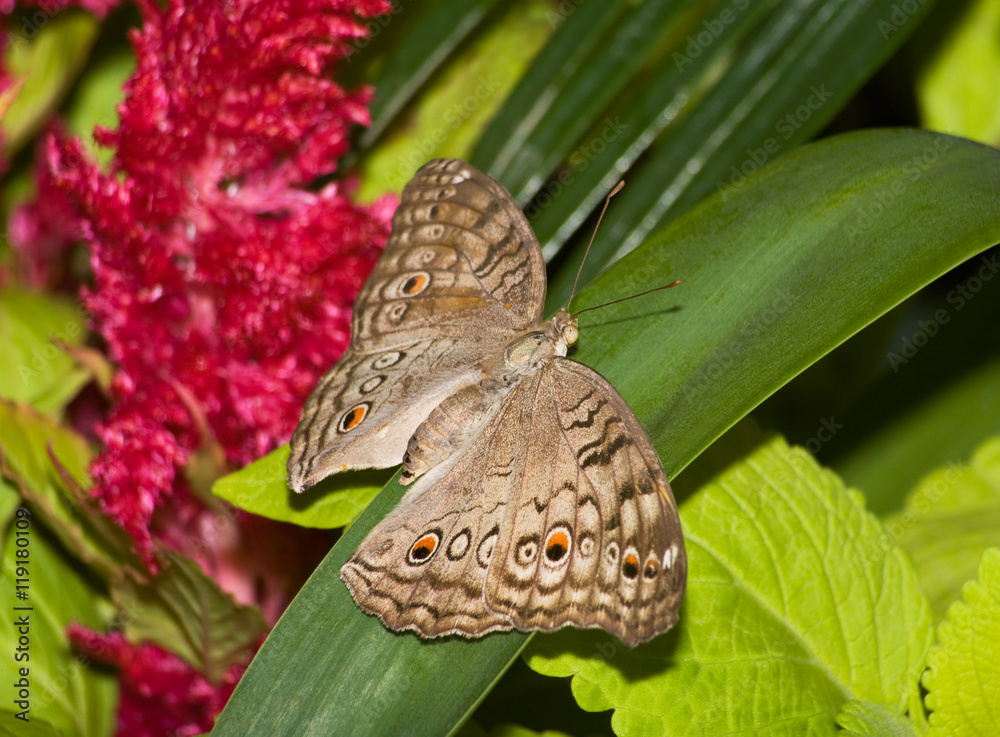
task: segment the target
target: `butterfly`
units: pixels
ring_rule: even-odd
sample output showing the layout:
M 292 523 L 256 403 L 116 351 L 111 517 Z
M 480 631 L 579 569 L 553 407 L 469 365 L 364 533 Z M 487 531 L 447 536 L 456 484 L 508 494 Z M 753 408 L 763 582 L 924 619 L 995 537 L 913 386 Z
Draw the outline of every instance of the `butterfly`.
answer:
M 424 638 L 456 634 L 474 638 L 496 630 L 552 631 L 567 625 L 605 629 L 631 648 L 674 626 L 686 584 L 686 554 L 676 503 L 657 454 L 635 415 L 612 385 L 594 370 L 565 356 L 578 337 L 577 317 L 564 311 L 544 321 L 546 278 L 540 246 L 518 205 L 498 182 L 460 160 L 436 159 L 423 166 L 403 190 L 385 250 L 355 302 L 349 348 L 321 380 L 306 403 L 290 444 L 288 484 L 300 492 L 341 470 L 403 466 L 399 482 L 409 488 L 397 507 L 370 532 L 340 572 L 356 603 L 392 630 L 414 630 Z

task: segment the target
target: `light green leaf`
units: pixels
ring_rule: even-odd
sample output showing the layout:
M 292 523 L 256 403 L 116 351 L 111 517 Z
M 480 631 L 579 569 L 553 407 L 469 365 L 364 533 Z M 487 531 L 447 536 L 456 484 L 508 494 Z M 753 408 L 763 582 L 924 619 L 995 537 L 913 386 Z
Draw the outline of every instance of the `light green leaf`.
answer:
M 845 737 L 919 737 L 920 733 L 908 719 L 897 715 L 883 705 L 867 701 L 851 701 L 846 704 L 837 718 L 837 723 L 844 730 L 840 733 Z
M 416 170 L 430 159 L 440 156 L 467 158 L 482 129 L 505 99 L 551 31 L 551 27 L 545 16 L 549 4 L 535 1 L 520 4 L 521 13 L 510 13 L 449 64 L 447 69 L 436 78 L 431 88 L 421 96 L 419 107 L 375 150 L 365 158 L 359 199 L 369 200 L 387 191 L 399 191 L 412 177 Z M 440 20 L 449 25 L 454 22 L 443 16 Z
M 81 490 L 89 484 L 88 471 L 92 453 L 85 441 L 75 433 L 29 407 L 0 400 L 0 468 L 32 509 L 67 549 L 105 579 L 112 579 L 120 575 L 123 565 L 136 565 L 136 557 L 130 550 L 132 541 L 123 530 L 110 521 Z M 50 452 L 61 464 L 65 477 L 53 461 Z
M 130 577 L 125 577 L 112 587 L 112 597 L 119 610 L 126 637 L 132 642 L 148 642 L 177 653 L 210 681 L 217 684 L 232 665 L 247 661 L 254 644 L 268 629 L 262 613 L 256 607 L 239 604 L 212 579 L 206 576 L 198 564 L 178 554 L 169 553 L 164 556 L 166 564 L 160 574 L 145 583 L 138 583 Z
M 24 143 L 51 114 L 69 89 L 86 59 L 100 29 L 100 24 L 93 14 L 75 9 L 60 8 L 51 4 L 39 4 L 25 7 L 19 23 L 7 36 L 4 66 L 15 80 L 24 79 L 19 93 L 0 123 L 3 135 L 5 155 L 9 156 L 20 148 Z
M 915 567 L 923 590 L 929 599 L 936 619 L 943 618 L 949 604 L 957 598 L 964 583 L 975 578 L 981 555 L 988 547 L 1000 547 L 1000 436 L 984 443 L 976 450 L 967 466 L 952 464 L 928 474 L 913 490 L 907 500 L 905 509 L 885 522 L 887 532 L 906 552 Z
M 1000 734 L 1000 549 L 992 548 L 984 553 L 980 562 L 978 579 L 963 586 L 962 598 L 949 608 L 947 620 L 939 626 L 938 641 L 929 654 L 929 667 L 922 680 L 927 689 L 926 704 L 932 712 L 927 737 L 965 737 L 995 735 Z
M 52 339 L 77 346 L 86 340 L 85 314 L 79 305 L 50 295 L 29 293 L 14 289 L 5 289 L 0 292 L 0 343 L 4 348 L 0 361 L 0 397 L 31 404 L 43 412 L 58 414 L 90 378 L 90 373 L 77 365 Z
M 592 710 L 616 709 L 612 723 L 617 735 L 738 733 L 766 735 L 834 734 L 834 715 L 850 700 L 865 698 L 900 714 L 914 693 L 931 639 L 930 611 L 910 564 L 898 548 L 882 546 L 883 531 L 874 516 L 864 510 L 861 494 L 847 490 L 833 473 L 819 467 L 807 452 L 776 440 L 733 467 L 681 506 L 689 559 L 689 587 L 680 622 L 671 634 L 629 651 L 607 634 L 569 630 L 534 638 L 528 649 L 528 665 L 549 676 L 574 676 L 573 692 L 583 709 Z
M 66 627 L 74 621 L 90 628 L 103 628 L 107 624 L 102 613 L 109 610 L 107 601 L 59 551 L 43 529 L 36 515 L 18 517 L 4 542 L 0 586 L 4 592 L 5 610 L 0 620 L 0 681 L 6 689 L 4 708 L 10 709 L 14 683 L 25 677 L 29 684 L 29 719 L 51 724 L 65 737 L 101 737 L 112 734 L 117 697 L 117 679 L 113 673 L 72 652 L 65 633 Z M 21 617 L 28 617 L 27 632 L 23 634 L 15 623 Z M 25 599 L 15 598 L 16 586 L 23 579 Z M 29 660 L 15 661 L 19 646 L 24 648 Z M 26 560 L 27 575 L 17 569 L 17 562 Z M 26 558 L 17 558 L 18 551 L 26 551 Z M 20 673 L 21 667 L 28 668 L 27 676 Z M 31 607 L 25 610 L 14 608 L 20 606 Z
M 303 526 L 325 529 L 341 527 L 351 523 L 385 484 L 392 471 L 378 470 L 341 474 L 325 479 L 307 494 L 296 494 L 288 489 L 285 479 L 289 448 L 285 445 L 240 470 L 216 481 L 212 488 L 213 493 L 246 511 L 262 516 Z
M 917 82 L 917 97 L 924 127 L 963 136 L 992 145 L 1000 144 L 1000 0 L 975 0 L 964 5 L 934 53 L 921 70 Z
M 846 457 L 836 462 L 834 468 L 849 485 L 863 490 L 872 511 L 882 514 L 899 509 L 900 503 L 926 473 L 952 459 L 968 458 L 984 437 L 1000 433 L 1000 360 L 985 364 L 949 385 L 941 386 L 929 396 L 909 397 L 910 410 L 900 414 Z

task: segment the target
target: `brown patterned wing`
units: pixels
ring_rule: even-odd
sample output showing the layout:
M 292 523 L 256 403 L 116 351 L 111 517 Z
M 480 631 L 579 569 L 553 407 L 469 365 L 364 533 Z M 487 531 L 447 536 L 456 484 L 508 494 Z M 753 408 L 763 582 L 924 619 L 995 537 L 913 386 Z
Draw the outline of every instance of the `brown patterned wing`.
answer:
M 686 583 L 686 556 L 678 512 L 663 468 L 643 428 L 618 392 L 596 372 L 580 363 L 557 358 L 539 373 L 531 396 L 518 396 L 518 403 L 531 405 L 520 432 L 527 449 L 521 478 L 511 496 L 484 587 L 488 609 L 509 618 L 517 629 L 550 631 L 569 624 L 582 628 L 601 628 L 614 634 L 631 647 L 669 629 L 676 622 Z
M 524 216 L 506 191 L 494 180 L 461 161 L 441 159 L 425 164 L 403 190 L 386 249 L 359 295 L 354 308 L 351 347 L 317 385 L 303 409 L 302 418 L 291 439 L 288 472 L 289 487 L 301 492 L 330 474 L 349 469 L 392 466 L 400 463 L 410 435 L 435 406 L 455 391 L 481 378 L 479 363 L 501 350 L 506 341 L 540 321 L 545 297 L 545 271 L 538 244 Z
M 509 399 L 501 408 L 494 407 L 481 432 L 465 452 L 456 452 L 449 461 L 432 469 L 415 481 L 398 506 L 371 531 L 349 561 L 341 568 L 341 575 L 358 605 L 393 630 L 411 629 L 428 638 L 457 633 L 476 637 L 492 631 L 512 629 L 509 618 L 487 608 L 483 595 L 484 584 L 508 500 L 525 457 L 524 438 L 513 430 Z
M 355 303 L 351 346 L 358 350 L 387 347 L 403 342 L 447 336 L 460 340 L 486 342 L 491 346 L 541 321 L 546 287 L 544 264 L 537 240 L 518 206 L 500 184 L 461 160 L 435 159 L 422 167 L 404 189 L 392 223 L 392 232 L 385 250 Z

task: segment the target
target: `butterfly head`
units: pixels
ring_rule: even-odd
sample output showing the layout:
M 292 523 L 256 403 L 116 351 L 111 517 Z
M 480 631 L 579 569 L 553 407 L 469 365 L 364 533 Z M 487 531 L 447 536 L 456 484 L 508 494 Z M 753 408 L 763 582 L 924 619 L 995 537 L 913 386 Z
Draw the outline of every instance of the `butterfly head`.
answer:
M 579 337 L 579 333 L 576 316 L 561 310 L 553 317 L 552 322 L 559 340 L 567 346 L 571 346 L 575 344 Z M 561 355 L 565 355 L 564 351 Z

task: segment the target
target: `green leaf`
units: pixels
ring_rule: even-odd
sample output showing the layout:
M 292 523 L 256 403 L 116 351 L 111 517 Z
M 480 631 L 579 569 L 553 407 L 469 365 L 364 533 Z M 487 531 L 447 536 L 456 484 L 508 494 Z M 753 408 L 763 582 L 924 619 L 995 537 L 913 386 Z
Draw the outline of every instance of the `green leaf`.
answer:
M 909 720 L 895 714 L 884 706 L 868 701 L 851 701 L 846 704 L 837 718 L 837 724 L 844 729 L 840 733 L 845 737 L 919 737 L 920 733 Z
M 949 608 L 947 620 L 940 625 L 937 644 L 930 650 L 928 669 L 922 680 L 927 690 L 926 703 L 931 712 L 927 737 L 961 737 L 977 735 L 996 735 L 1000 729 L 1000 549 L 992 548 L 984 553 L 980 563 L 978 580 L 965 584 L 961 601 L 957 601 Z
M 886 530 L 906 552 L 916 568 L 922 589 L 929 598 L 936 619 L 944 618 L 948 605 L 957 598 L 964 583 L 974 578 L 983 551 L 990 547 L 1000 547 L 1000 436 L 983 443 L 975 452 L 968 466 L 950 464 L 929 474 L 913 489 L 902 512 L 886 521 Z
M 75 10 L 68 10 L 54 6 L 33 5 L 25 7 L 14 21 L 12 31 L 8 35 L 4 65 L 13 79 L 24 80 L 19 93 L 0 123 L 6 156 L 10 158 L 54 111 L 84 64 L 101 26 L 92 13 Z
M 82 487 L 88 484 L 88 469 L 92 454 L 85 441 L 75 433 L 29 407 L 0 400 L 0 469 L 13 483 L 36 515 L 42 519 L 68 551 L 104 578 L 113 579 L 121 574 L 123 564 L 139 568 L 136 557 L 131 551 L 131 540 L 124 531 L 109 520 L 83 492 Z M 60 465 L 54 464 L 53 455 Z
M 112 587 L 112 597 L 120 612 L 119 618 L 123 623 L 126 636 L 131 642 L 149 642 L 176 653 L 201 673 L 211 682 L 218 683 L 232 665 L 246 661 L 258 639 L 267 632 L 267 624 L 258 608 L 236 603 L 231 594 L 223 591 L 217 582 L 207 576 L 197 563 L 173 552 L 163 555 L 165 566 L 159 574 L 145 583 L 137 582 L 132 577 L 124 577 Z
M 327 478 L 307 494 L 297 494 L 289 490 L 286 481 L 286 466 L 290 449 L 285 445 L 240 470 L 217 480 L 211 489 L 213 493 L 246 511 L 266 517 L 303 526 L 325 529 L 341 527 L 351 523 L 385 484 L 391 472 L 382 470 L 347 473 Z
M 108 602 L 60 552 L 44 531 L 36 515 L 18 517 L 14 529 L 8 530 L 2 549 L 2 575 L 0 581 L 7 603 L 0 621 L 0 678 L 6 689 L 4 708 L 11 709 L 15 683 L 23 677 L 29 682 L 29 719 L 50 724 L 65 737 L 100 737 L 113 733 L 117 698 L 117 679 L 113 673 L 72 652 L 65 633 L 66 626 L 75 622 L 91 628 L 104 628 L 109 607 Z M 16 569 L 17 562 L 25 560 L 28 571 L 24 601 L 15 597 L 17 580 L 26 577 Z M 28 617 L 27 632 L 23 634 L 14 622 L 23 616 Z M 29 660 L 15 661 L 18 647 L 25 647 Z M 18 551 L 27 551 L 26 558 L 17 558 Z M 20 673 L 21 667 L 28 668 L 27 676 Z M 27 611 L 13 608 L 18 606 L 30 607 Z M 27 637 L 27 644 L 21 641 L 22 634 Z M 11 719 L 6 725 L 19 723 Z
M 607 375 L 636 410 L 671 476 L 686 465 L 712 440 L 793 375 L 951 266 L 1000 240 L 1000 153 L 975 144 L 910 130 L 844 135 L 804 148 L 747 180 L 738 197 L 712 197 L 620 262 L 580 297 L 579 308 L 640 291 L 643 286 L 681 275 L 684 285 L 645 302 L 612 306 L 581 321 L 582 337 L 577 357 Z M 396 503 L 400 490 L 390 484 L 349 529 L 282 617 L 250 667 L 219 720 L 218 734 L 302 733 L 307 725 L 355 724 L 362 734 L 376 717 L 351 694 L 380 693 L 378 714 L 388 726 L 410 724 L 414 713 L 421 714 L 420 734 L 446 734 L 462 721 L 522 646 L 523 634 L 495 634 L 474 642 L 452 640 L 423 642 L 411 634 L 392 634 L 358 611 L 339 578 L 339 569 L 370 529 Z M 839 674 L 824 683 L 834 691 L 831 705 L 868 694 L 870 682 L 884 675 L 861 670 L 854 678 L 864 686 L 857 694 L 839 692 Z M 878 195 L 895 191 L 893 204 L 877 217 L 870 210 Z M 896 681 L 887 684 L 886 699 L 901 698 Z M 688 602 L 707 594 L 692 587 Z M 340 674 L 332 686 L 329 673 Z
M 901 714 L 914 690 L 931 640 L 930 612 L 909 562 L 898 548 L 881 548 L 882 530 L 857 493 L 848 491 L 833 473 L 820 468 L 806 451 L 774 441 L 732 468 L 681 507 L 689 558 L 689 585 L 681 620 L 672 635 L 628 651 L 606 634 L 568 630 L 532 641 L 527 658 L 531 667 L 549 676 L 574 676 L 573 691 L 582 708 L 593 711 L 615 708 L 612 724 L 617 734 L 721 734 L 731 730 L 753 734 L 834 734 L 834 713 L 851 699 L 869 699 Z
M 1000 98 L 1000 5 L 1000 0 L 977 0 L 964 3 L 948 29 L 944 38 L 922 68 L 917 81 L 917 97 L 924 127 L 944 131 L 995 145 L 1000 141 L 1000 106 L 983 102 Z
M 846 457 L 833 465 L 849 485 L 864 490 L 871 510 L 881 514 L 899 507 L 899 503 L 926 473 L 952 459 L 969 457 L 983 438 L 1000 432 L 1000 361 L 994 361 L 978 368 L 949 385 L 938 387 L 937 392 L 925 397 L 907 397 L 910 409 L 900 414 Z
M 0 343 L 5 347 L 0 363 L 0 395 L 8 399 L 28 403 L 47 413 L 58 414 L 90 378 L 90 373 L 77 365 L 52 339 L 77 346 L 86 340 L 85 312 L 77 304 L 48 295 L 31 293 L 13 289 L 0 290 Z
M 430 159 L 439 156 L 466 158 L 484 126 L 503 102 L 537 49 L 548 37 L 551 28 L 544 18 L 544 3 L 521 3 L 525 12 L 521 14 L 509 14 L 448 64 L 420 99 L 419 104 L 378 148 L 365 158 L 359 198 L 369 200 L 386 191 L 399 191 L 412 177 L 416 170 Z M 452 27 L 454 20 L 445 18 L 444 22 Z

